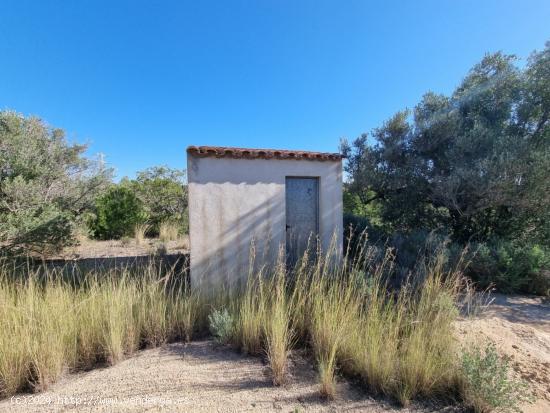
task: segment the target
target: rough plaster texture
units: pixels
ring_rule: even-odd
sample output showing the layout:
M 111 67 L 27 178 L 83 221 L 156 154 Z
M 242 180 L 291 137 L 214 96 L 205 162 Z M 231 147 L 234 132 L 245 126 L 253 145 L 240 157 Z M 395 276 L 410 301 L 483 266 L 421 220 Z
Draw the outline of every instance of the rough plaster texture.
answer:
M 335 235 L 338 251 L 342 249 L 342 161 L 283 160 L 273 159 L 242 159 L 207 157 L 198 157 L 188 154 L 188 164 L 191 284 L 210 286 L 223 282 L 243 281 L 248 273 L 251 241 L 256 247 L 256 261 L 271 263 L 276 260 L 280 248 L 284 248 L 285 238 L 285 177 L 319 177 L 319 234 L 322 247 L 326 249 Z

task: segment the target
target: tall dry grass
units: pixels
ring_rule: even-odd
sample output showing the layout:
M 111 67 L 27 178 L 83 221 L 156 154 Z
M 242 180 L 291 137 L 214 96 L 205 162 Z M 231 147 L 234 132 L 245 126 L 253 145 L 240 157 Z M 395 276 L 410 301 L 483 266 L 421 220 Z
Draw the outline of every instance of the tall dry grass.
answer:
M 292 332 L 290 328 L 291 313 L 291 309 L 286 289 L 286 271 L 284 259 L 284 251 L 280 250 L 279 257 L 274 276 L 268 280 L 267 287 L 270 292 L 266 310 L 266 330 L 265 335 L 267 356 L 272 374 L 273 383 L 276 385 L 282 385 L 286 382 L 287 360 L 288 352 L 290 348 L 292 340 Z M 267 292 L 262 296 L 267 297 Z
M 237 346 L 241 348 L 245 353 L 253 355 L 258 355 L 262 353 L 263 349 L 263 339 L 267 318 L 267 307 L 268 309 L 267 296 L 268 292 L 265 285 L 264 277 L 264 273 L 261 269 L 253 276 L 249 276 L 246 286 L 241 298 L 238 306 L 235 339 Z
M 160 224 L 159 231 L 159 238 L 162 242 L 166 242 L 176 240 L 179 238 L 179 227 L 176 223 L 165 221 Z
M 150 230 L 151 226 L 148 224 L 140 223 L 142 224 L 136 224 L 134 227 L 134 238 L 136 242 L 137 245 L 142 245 L 146 237 L 146 233 Z
M 293 332 L 291 328 L 292 311 L 286 281 L 286 271 L 284 259 L 284 251 L 280 251 L 276 265 L 272 268 L 262 265 L 258 270 L 254 272 L 254 250 L 252 247 L 250 257 L 250 268 L 246 285 L 244 289 L 236 294 L 234 300 L 234 312 L 237 316 L 234 337 L 234 344 L 246 353 L 254 355 L 266 354 L 272 374 L 272 380 L 275 385 L 284 384 L 286 380 L 287 358 L 293 339 Z
M 411 277 L 411 281 L 398 290 L 392 290 L 386 282 L 393 265 L 393 256 L 390 250 L 380 259 L 374 260 L 375 255 L 365 243 L 357 252 L 348 251 L 341 258 L 333 244 L 325 254 L 318 250 L 310 249 L 292 271 L 281 276 L 263 266 L 256 272 L 249 273 L 249 279 L 236 310 L 238 319 L 235 337 L 236 344 L 248 352 L 256 354 L 266 351 L 271 366 L 274 384 L 280 383 L 289 349 L 295 344 L 311 348 L 317 362 L 321 395 L 327 398 L 335 397 L 338 372 L 360 378 L 370 391 L 392 396 L 405 406 L 416 396 L 454 395 L 457 384 L 455 343 L 452 338 L 452 323 L 458 314 L 456 303 L 459 297 L 460 273 L 456 268 L 448 269 L 444 255 L 439 253 L 424 262 Z
M 0 315 L 4 327 L 0 332 L 0 393 L 5 396 L 29 387 L 42 389 L 57 379 L 65 369 L 89 368 L 98 363 L 115 363 L 140 348 L 180 338 L 189 340 L 195 330 L 207 331 L 207 315 L 212 309 L 227 308 L 234 321 L 233 343 L 248 354 L 266 355 L 275 385 L 285 383 L 289 351 L 298 346 L 311 350 L 317 364 L 320 394 L 327 398 L 335 397 L 339 374 L 360 378 L 366 389 L 393 397 L 406 406 L 413 398 L 452 395 L 457 389 L 457 355 L 451 329 L 458 312 L 456 304 L 460 291 L 461 276 L 459 271 L 448 267 L 442 252 L 427 258 L 398 291 L 386 284 L 393 265 L 392 251 L 381 256 L 364 242 L 357 249 L 340 254 L 334 242 L 324 254 L 319 248 L 310 248 L 292 270 L 286 270 L 283 253 L 275 266 L 255 262 L 255 252 L 251 250 L 248 279 L 244 288 L 227 286 L 216 291 L 189 291 L 151 266 L 142 268 L 138 275 L 129 271 L 89 274 L 83 279 L 73 279 L 46 272 L 46 276 L 32 273 L 17 278 L 8 266 L 0 264 Z
M 154 346 L 173 339 L 190 339 L 201 306 L 198 297 L 185 291 L 182 283 L 170 282 L 170 274 L 162 278 L 159 269 L 152 266 L 142 269 L 142 273 L 137 275 L 125 270 L 108 273 L 91 273 L 76 279 L 59 271 L 42 268 L 20 276 L 12 266 L 0 263 L 0 317 L 2 324 L 0 331 L 0 396 L 8 396 L 25 389 L 44 390 L 67 369 L 91 368 L 98 363 L 114 364 L 141 347 Z

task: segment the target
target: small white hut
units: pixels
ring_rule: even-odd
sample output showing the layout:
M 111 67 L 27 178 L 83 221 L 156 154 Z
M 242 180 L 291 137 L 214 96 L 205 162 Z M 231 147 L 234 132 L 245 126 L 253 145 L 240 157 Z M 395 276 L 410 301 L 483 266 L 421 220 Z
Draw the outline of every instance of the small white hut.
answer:
M 341 251 L 343 226 L 342 207 L 342 159 L 341 154 L 283 150 L 196 146 L 189 146 L 187 150 L 191 281 L 193 285 L 210 285 L 223 281 L 235 281 L 244 278 L 248 275 L 250 246 L 254 241 L 256 260 L 275 261 L 281 248 L 285 249 L 288 262 L 291 266 L 307 247 L 311 235 L 317 236 L 323 249 L 327 249 L 335 236 L 336 248 Z

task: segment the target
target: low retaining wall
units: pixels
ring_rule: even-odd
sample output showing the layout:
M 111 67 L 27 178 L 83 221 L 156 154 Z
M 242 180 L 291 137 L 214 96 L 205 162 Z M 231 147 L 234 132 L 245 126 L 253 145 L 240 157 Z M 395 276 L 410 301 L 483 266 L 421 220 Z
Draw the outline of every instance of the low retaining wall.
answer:
M 28 267 L 30 271 L 44 269 L 63 270 L 64 274 L 69 275 L 72 273 L 84 274 L 94 272 L 106 272 L 120 271 L 124 270 L 139 276 L 139 270 L 145 267 L 154 266 L 160 274 L 165 273 L 172 273 L 173 277 L 189 282 L 189 254 L 177 254 L 132 256 L 106 257 L 71 259 L 62 259 L 26 260 L 18 264 L 19 268 Z

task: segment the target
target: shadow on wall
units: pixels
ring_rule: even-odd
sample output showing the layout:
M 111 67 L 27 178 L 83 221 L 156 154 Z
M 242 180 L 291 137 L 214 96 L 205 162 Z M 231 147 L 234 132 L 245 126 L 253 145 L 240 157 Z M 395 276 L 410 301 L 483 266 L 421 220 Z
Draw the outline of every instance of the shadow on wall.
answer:
M 246 281 L 250 268 L 251 247 L 255 258 L 253 271 L 257 271 L 263 265 L 270 265 L 276 262 L 280 249 L 285 249 L 286 236 L 285 186 L 279 183 L 234 179 L 221 179 L 212 177 L 211 182 L 194 184 L 202 186 L 201 190 L 207 194 L 189 202 L 198 202 L 193 207 L 200 213 L 190 218 L 191 278 L 193 285 L 199 285 L 203 288 L 211 288 L 217 285 L 241 285 Z M 327 249 L 335 232 L 342 238 L 342 203 L 324 203 L 320 195 L 319 216 L 319 232 L 322 248 Z M 320 181 L 320 192 L 340 191 L 336 179 L 328 182 Z M 249 193 L 256 194 L 262 190 L 262 196 L 258 200 L 232 195 L 232 189 L 237 193 Z M 215 216 L 209 216 L 209 211 L 215 211 Z M 211 183 L 213 188 L 207 188 Z
M 270 197 L 251 209 L 245 210 L 234 201 L 227 200 L 234 205 L 226 205 L 227 208 L 233 208 L 239 213 L 238 218 L 228 221 L 223 218 L 214 222 L 207 217 L 201 219 L 199 223 L 193 222 L 190 226 L 194 232 L 193 226 L 198 226 L 200 241 L 197 246 L 196 238 L 191 241 L 191 247 L 192 283 L 203 288 L 209 288 L 218 285 L 234 286 L 238 287 L 245 282 L 250 270 L 258 271 L 260 266 L 275 263 L 279 252 L 279 248 L 284 248 L 284 230 L 285 222 L 284 205 L 278 197 Z M 251 259 L 255 261 L 251 269 Z

